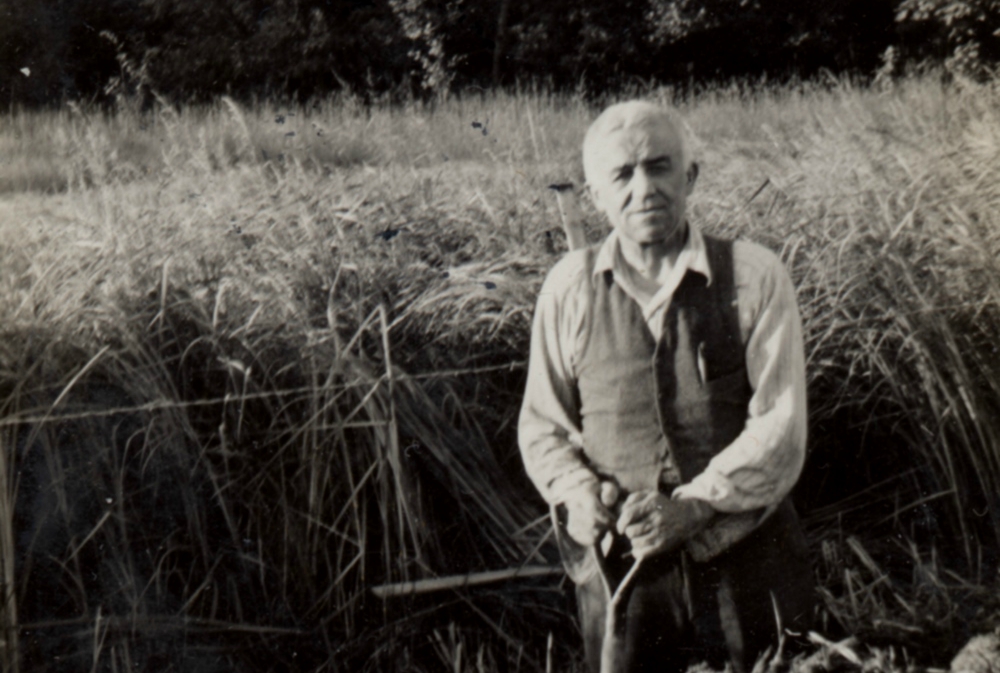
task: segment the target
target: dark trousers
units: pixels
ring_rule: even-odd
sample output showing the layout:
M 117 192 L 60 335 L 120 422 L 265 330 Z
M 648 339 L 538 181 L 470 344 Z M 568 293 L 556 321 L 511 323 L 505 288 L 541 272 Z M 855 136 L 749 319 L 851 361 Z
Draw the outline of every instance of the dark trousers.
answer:
M 784 504 L 760 528 L 721 555 L 705 563 L 695 563 L 682 551 L 645 559 L 634 580 L 634 588 L 627 607 L 624 668 L 616 673 L 685 671 L 690 663 L 705 661 L 717 669 L 731 661 L 735 673 L 751 671 L 758 656 L 770 646 L 776 646 L 779 633 L 776 614 L 785 630 L 802 631 L 810 627 L 814 601 L 814 579 L 805 539 L 792 505 Z M 598 574 L 577 585 L 576 589 L 588 668 L 593 673 L 599 673 L 605 618 L 605 594 Z M 620 577 L 631 563 L 609 554 L 610 571 Z

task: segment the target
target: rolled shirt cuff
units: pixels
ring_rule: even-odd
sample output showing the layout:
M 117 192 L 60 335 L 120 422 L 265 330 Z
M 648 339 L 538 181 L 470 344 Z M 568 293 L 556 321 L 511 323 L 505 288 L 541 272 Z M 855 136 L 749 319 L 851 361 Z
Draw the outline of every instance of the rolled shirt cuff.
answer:
M 593 489 L 600 479 L 589 468 L 581 466 L 563 474 L 551 481 L 545 499 L 552 505 L 563 503 L 578 496 L 583 491 Z

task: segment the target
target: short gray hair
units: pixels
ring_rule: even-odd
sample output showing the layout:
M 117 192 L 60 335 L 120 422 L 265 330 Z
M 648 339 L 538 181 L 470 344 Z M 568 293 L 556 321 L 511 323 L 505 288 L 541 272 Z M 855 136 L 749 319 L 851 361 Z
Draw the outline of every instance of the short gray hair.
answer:
M 588 183 L 597 168 L 594 164 L 593 147 L 597 141 L 616 131 L 631 128 L 667 124 L 677 133 L 680 144 L 683 168 L 685 172 L 691 167 L 692 159 L 688 138 L 683 122 L 673 110 L 647 101 L 639 100 L 631 100 L 613 105 L 607 108 L 592 122 L 585 136 L 582 149 L 584 173 Z

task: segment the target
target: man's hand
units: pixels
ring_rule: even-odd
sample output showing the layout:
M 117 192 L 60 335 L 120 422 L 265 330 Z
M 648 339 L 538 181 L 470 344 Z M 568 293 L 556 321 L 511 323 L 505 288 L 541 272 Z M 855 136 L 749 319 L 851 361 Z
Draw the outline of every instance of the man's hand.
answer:
M 587 485 L 566 499 L 564 503 L 568 511 L 567 531 L 571 538 L 579 544 L 586 547 L 593 546 L 605 531 L 613 526 L 613 518 L 608 508 L 615 504 L 618 497 L 618 490 L 614 483 L 606 481 Z
M 714 509 L 703 501 L 695 499 L 685 499 L 673 500 L 658 491 L 644 491 L 630 494 L 623 505 L 616 526 L 619 533 L 629 538 L 636 559 L 674 550 L 691 537 L 704 529 L 714 514 Z

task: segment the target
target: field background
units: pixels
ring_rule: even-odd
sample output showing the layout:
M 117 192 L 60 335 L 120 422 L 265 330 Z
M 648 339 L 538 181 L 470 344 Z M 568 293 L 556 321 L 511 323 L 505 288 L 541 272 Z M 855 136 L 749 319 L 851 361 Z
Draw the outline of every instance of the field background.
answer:
M 524 476 L 513 437 L 533 302 L 542 277 L 566 249 L 551 183 L 582 180 L 578 148 L 587 125 L 606 100 L 528 88 L 389 104 L 342 94 L 303 106 L 221 100 L 201 106 L 121 105 L 113 112 L 81 105 L 5 115 L 0 131 L 0 564 L 4 670 L 493 671 L 581 670 L 565 579 L 550 576 L 384 601 L 371 588 L 389 582 L 556 563 L 543 506 Z M 707 231 L 756 240 L 779 253 L 795 279 L 806 330 L 810 405 L 810 459 L 795 497 L 806 519 L 823 599 L 816 632 L 795 664 L 804 670 L 910 670 L 911 666 L 944 668 L 969 637 L 999 625 L 997 571 L 1000 530 L 1000 268 L 1000 91 L 996 82 L 930 74 L 866 85 L 832 77 L 809 84 L 714 87 L 696 93 L 649 87 L 632 93 L 678 105 L 687 120 L 702 170 L 689 216 Z M 593 242 L 606 230 L 586 202 L 583 213 Z

